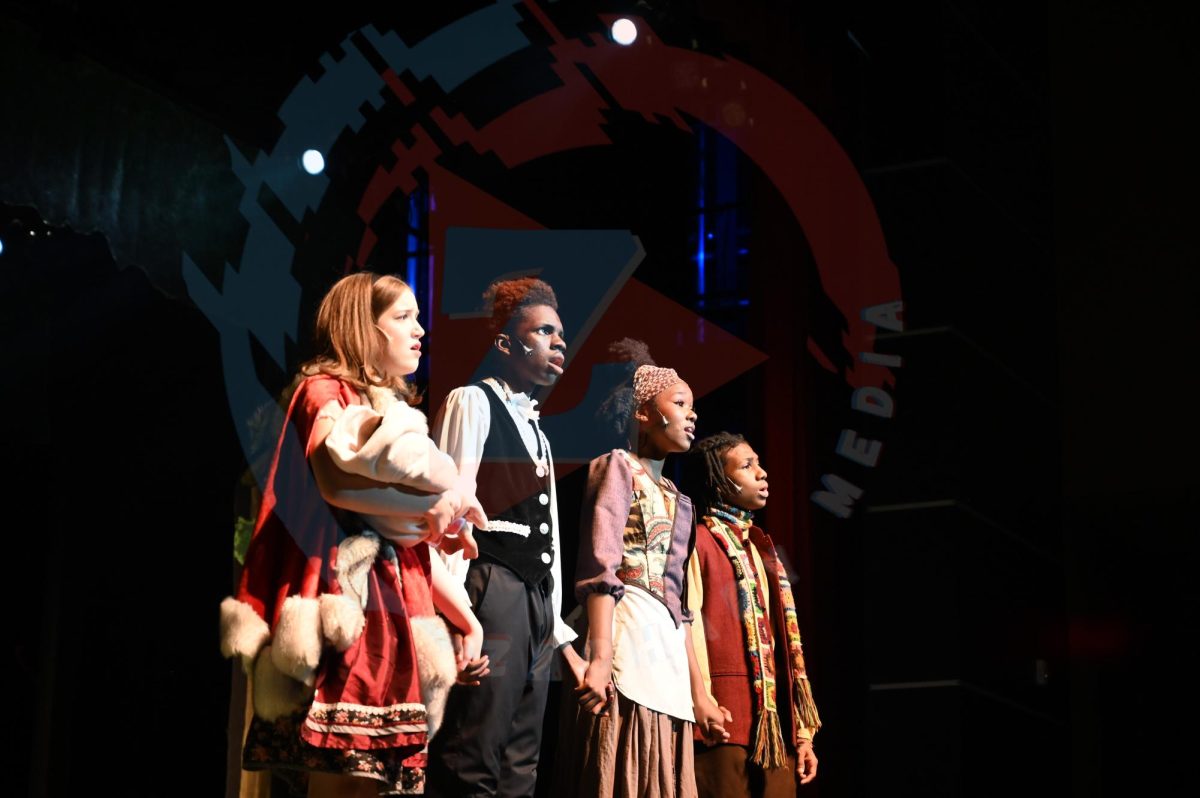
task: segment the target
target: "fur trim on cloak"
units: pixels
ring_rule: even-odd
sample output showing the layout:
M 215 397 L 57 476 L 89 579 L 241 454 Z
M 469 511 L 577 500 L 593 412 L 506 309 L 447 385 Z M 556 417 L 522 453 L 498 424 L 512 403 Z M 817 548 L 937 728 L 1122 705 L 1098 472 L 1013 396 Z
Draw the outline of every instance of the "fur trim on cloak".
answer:
M 431 740 L 442 721 L 450 690 L 458 675 L 452 644 L 446 622 L 439 616 L 410 617 L 410 622 L 417 661 L 422 700 L 426 708 L 428 723 L 428 735 Z
M 317 599 L 292 596 L 286 599 L 281 607 L 272 642 L 271 660 L 279 670 L 297 680 L 312 685 L 315 679 L 315 672 L 320 660 L 322 646 L 320 604 Z
M 278 669 L 274 662 L 272 646 L 266 645 L 254 663 L 252 685 L 252 695 L 255 714 L 264 720 L 272 722 L 279 718 L 293 714 L 305 709 L 311 704 L 314 692 L 312 687 L 290 677 Z
M 220 606 L 220 630 L 222 655 L 227 658 L 239 657 L 244 671 L 249 674 L 252 670 L 254 660 L 265 645 L 269 643 L 271 636 L 269 626 L 254 610 L 251 606 L 232 597 L 224 598 Z
M 365 624 L 365 617 L 359 604 L 349 595 L 324 594 L 319 597 L 320 613 L 320 625 L 322 637 L 339 652 L 347 651 L 357 640 L 361 634 Z

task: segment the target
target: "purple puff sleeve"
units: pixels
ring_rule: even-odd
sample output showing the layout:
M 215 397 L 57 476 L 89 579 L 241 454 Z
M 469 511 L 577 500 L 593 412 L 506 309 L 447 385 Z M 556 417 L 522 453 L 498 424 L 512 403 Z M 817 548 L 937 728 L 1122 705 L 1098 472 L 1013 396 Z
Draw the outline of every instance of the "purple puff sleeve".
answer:
M 614 450 L 593 460 L 589 466 L 589 475 L 582 508 L 579 535 L 579 549 L 576 570 L 575 595 L 580 604 L 586 604 L 587 596 L 593 593 L 611 594 L 618 601 L 623 597 L 625 586 L 615 574 L 624 557 L 624 534 L 633 497 L 632 474 L 623 450 Z

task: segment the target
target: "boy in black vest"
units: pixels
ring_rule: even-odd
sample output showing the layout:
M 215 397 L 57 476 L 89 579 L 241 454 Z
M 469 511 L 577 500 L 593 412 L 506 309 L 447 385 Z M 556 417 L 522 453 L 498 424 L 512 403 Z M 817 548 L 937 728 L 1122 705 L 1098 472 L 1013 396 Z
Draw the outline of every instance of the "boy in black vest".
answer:
M 546 282 L 529 277 L 494 283 L 483 296 L 491 314 L 492 347 L 483 381 L 451 391 L 436 418 L 433 436 L 439 447 L 454 459 L 464 477 L 475 476 L 476 493 L 489 520 L 488 529 L 475 532 L 481 556 L 468 562 L 453 554 L 448 562 L 451 572 L 461 576 L 485 635 L 483 652 L 490 657 L 491 673 L 477 686 L 456 685 L 451 692 L 442 727 L 430 745 L 426 794 L 437 796 L 533 796 L 552 659 L 558 650 L 578 682 L 587 666 L 569 644 L 576 634 L 561 618 L 561 566 L 554 471 L 549 444 L 538 423 L 538 412 L 528 394 L 540 386 L 553 385 L 563 372 L 566 347 L 554 292 Z

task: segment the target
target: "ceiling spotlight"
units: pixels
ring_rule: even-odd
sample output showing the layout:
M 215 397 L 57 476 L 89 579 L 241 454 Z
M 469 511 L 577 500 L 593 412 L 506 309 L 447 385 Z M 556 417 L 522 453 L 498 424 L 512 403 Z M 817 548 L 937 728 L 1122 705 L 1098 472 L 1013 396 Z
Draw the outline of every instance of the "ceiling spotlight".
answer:
M 636 40 L 638 33 L 637 28 L 634 22 L 627 18 L 619 18 L 611 25 L 611 36 L 613 40 L 620 45 L 627 46 L 631 44 Z
M 318 151 L 314 149 L 309 149 L 304 152 L 301 161 L 303 169 L 311 175 L 318 175 L 325 169 L 325 161 L 323 155 Z

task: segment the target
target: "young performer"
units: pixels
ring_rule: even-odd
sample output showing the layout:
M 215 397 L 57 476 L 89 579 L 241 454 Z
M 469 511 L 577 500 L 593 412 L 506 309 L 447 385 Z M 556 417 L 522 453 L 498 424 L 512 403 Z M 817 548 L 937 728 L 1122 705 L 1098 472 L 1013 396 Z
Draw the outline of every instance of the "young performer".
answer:
M 341 470 L 422 494 L 437 494 L 455 489 L 466 496 L 473 496 L 473 484 L 462 479 L 451 457 L 437 449 L 430 437 L 424 413 L 406 403 L 390 388 L 368 386 L 366 393 L 369 404 L 352 405 L 334 412 L 340 413 L 324 443 L 334 464 Z M 432 738 L 438 729 L 451 685 L 456 681 L 475 686 L 488 672 L 487 656 L 481 656 L 483 630 L 471 609 L 463 585 L 450 574 L 441 557 L 430 556 L 432 607 L 408 604 L 428 722 L 428 737 Z M 361 513 L 362 521 L 397 545 L 413 546 L 427 539 L 429 532 L 426 523 Z M 477 556 L 478 550 L 468 532 L 461 529 L 461 523 L 450 527 L 457 533 L 442 540 L 459 537 L 466 557 Z M 463 637 L 457 647 L 452 644 L 445 625 L 433 615 L 436 608 Z M 424 758 L 416 761 L 424 767 Z
M 753 513 L 766 506 L 768 494 L 767 474 L 756 453 L 742 437 L 724 432 L 700 440 L 690 458 L 696 478 L 691 486 L 704 509 L 696 529 L 696 546 L 688 564 L 689 604 L 697 617 L 691 629 L 704 683 L 714 700 L 729 711 L 728 741 L 711 748 L 697 746 L 696 772 L 699 795 L 725 798 L 729 796 L 794 796 L 797 784 L 809 784 L 817 774 L 817 762 L 811 740 L 821 724 L 807 679 L 793 595 L 787 576 L 769 536 L 753 523 Z
M 577 598 L 586 607 L 588 664 L 582 683 L 576 689 L 576 737 L 567 744 L 561 775 L 563 792 L 583 796 L 657 796 L 663 798 L 695 796 L 692 737 L 693 719 L 711 740 L 724 739 L 723 717 L 704 691 L 687 626 L 693 620 L 684 602 L 684 570 L 694 531 L 692 504 L 662 473 L 666 455 L 688 451 L 695 434 L 696 414 L 691 390 L 673 369 L 656 367 L 642 343 L 626 339 L 613 346 L 619 358 L 629 363 L 629 378 L 615 389 L 600 410 L 608 422 L 630 439 L 630 449 L 618 449 L 591 461 L 582 515 L 576 586 Z
M 476 688 L 453 687 L 441 730 L 431 743 L 427 794 L 450 797 L 483 795 L 528 796 L 534 794 L 551 663 L 558 650 L 573 674 L 582 674 L 583 662 L 569 645 L 576 635 L 561 619 L 561 569 L 555 474 L 549 441 L 541 430 L 532 391 L 555 383 L 563 372 L 566 346 L 553 289 L 541 280 L 525 278 L 494 283 L 483 296 L 491 314 L 492 347 L 486 365 L 486 379 L 450 392 L 435 422 L 435 441 L 454 459 L 464 477 L 473 478 L 489 524 L 476 533 L 480 556 L 467 565 L 457 555 L 448 561 L 452 571 L 462 575 L 471 603 L 485 630 L 484 652 L 490 656 L 492 674 Z
M 252 671 L 254 715 L 244 747 L 243 764 L 246 769 L 278 769 L 311 796 L 370 795 L 418 790 L 421 773 L 414 758 L 426 746 L 427 725 L 412 608 L 431 616 L 436 585 L 427 545 L 413 546 L 412 534 L 400 534 L 401 546 L 392 545 L 387 527 L 421 522 L 429 539 L 437 541 L 456 518 L 487 522 L 473 497 L 454 487 L 424 496 L 405 492 L 337 468 L 326 445 L 328 435 L 345 409 L 365 403 L 370 389 L 383 389 L 408 400 L 414 394 L 404 379 L 419 363 L 421 330 L 412 291 L 399 279 L 362 272 L 345 277 L 333 286 L 320 305 L 316 328 L 319 355 L 302 367 L 273 461 L 237 595 L 222 602 L 222 651 Z M 442 605 L 450 618 L 470 633 L 469 609 L 456 605 L 455 593 L 447 591 Z M 446 477 L 418 467 L 409 476 L 415 480 Z M 380 523 L 373 529 L 363 521 L 367 516 Z

